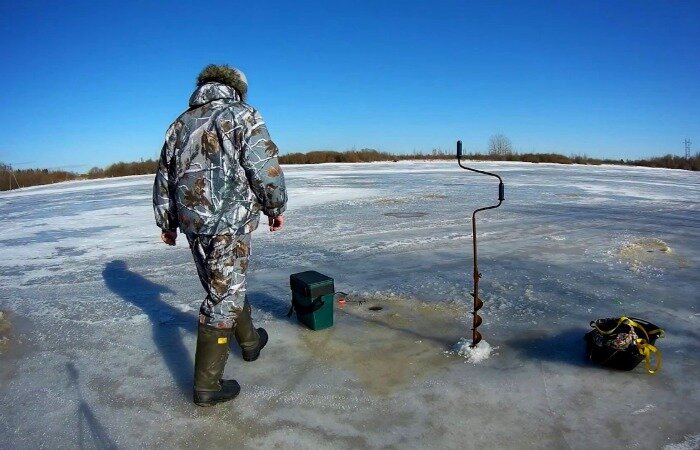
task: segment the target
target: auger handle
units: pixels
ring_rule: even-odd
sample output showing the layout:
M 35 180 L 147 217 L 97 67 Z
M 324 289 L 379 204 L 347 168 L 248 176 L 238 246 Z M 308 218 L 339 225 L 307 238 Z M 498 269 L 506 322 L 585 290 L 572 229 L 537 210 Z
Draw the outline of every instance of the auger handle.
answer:
M 461 163 L 461 159 L 463 155 L 462 141 L 458 139 L 457 144 L 457 150 L 456 154 L 459 166 L 464 169 L 473 172 L 491 176 L 497 178 L 499 182 L 499 194 L 498 201 L 499 199 L 499 204 L 494 207 L 500 206 L 498 205 L 505 200 L 504 191 L 504 185 L 501 177 L 497 174 L 485 171 L 472 168 L 466 166 Z M 486 209 L 491 209 L 490 207 Z

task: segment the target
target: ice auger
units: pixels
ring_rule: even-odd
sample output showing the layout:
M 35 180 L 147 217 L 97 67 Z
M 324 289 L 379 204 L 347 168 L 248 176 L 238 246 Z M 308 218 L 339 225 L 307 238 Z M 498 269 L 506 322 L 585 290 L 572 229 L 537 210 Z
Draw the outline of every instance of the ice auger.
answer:
M 464 166 L 461 162 L 462 152 L 462 143 L 461 140 L 457 142 L 457 160 L 460 167 L 466 170 L 495 177 L 499 180 L 498 191 L 498 204 L 486 207 L 479 208 L 473 211 L 472 217 L 473 253 L 473 280 L 474 290 L 472 294 L 474 301 L 473 314 L 472 342 L 469 347 L 474 348 L 483 339 L 477 328 L 482 324 L 482 319 L 478 312 L 483 306 L 483 302 L 479 297 L 479 281 L 481 274 L 478 269 L 477 256 L 476 213 L 482 211 L 498 208 L 504 200 L 504 185 L 500 176 L 496 174 Z

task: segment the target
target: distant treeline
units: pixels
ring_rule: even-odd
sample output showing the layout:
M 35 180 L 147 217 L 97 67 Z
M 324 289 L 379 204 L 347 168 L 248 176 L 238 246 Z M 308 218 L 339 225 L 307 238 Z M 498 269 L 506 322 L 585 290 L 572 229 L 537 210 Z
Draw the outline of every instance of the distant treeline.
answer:
M 481 160 L 488 161 L 516 161 L 538 163 L 577 164 L 593 165 L 612 164 L 634 166 L 640 166 L 660 168 L 678 169 L 694 171 L 700 171 L 700 152 L 688 159 L 679 156 L 669 155 L 647 159 L 631 160 L 617 159 L 606 159 L 592 158 L 585 155 L 575 155 L 569 156 L 553 153 L 515 153 L 507 155 L 495 155 L 475 153 L 464 154 L 465 159 Z
M 700 153 L 689 159 L 673 155 L 636 160 L 612 159 L 604 159 L 592 158 L 585 155 L 575 155 L 569 156 L 553 153 L 520 153 L 515 152 L 506 154 L 465 153 L 463 159 L 486 161 L 516 161 L 536 163 L 581 164 L 593 165 L 610 164 L 678 169 L 700 171 Z M 447 153 L 439 149 L 434 150 L 430 153 L 393 154 L 372 149 L 364 149 L 340 152 L 334 151 L 314 151 L 306 153 L 294 153 L 282 155 L 278 158 L 281 164 L 349 163 L 383 161 L 420 160 L 447 160 L 456 158 L 453 153 Z
M 118 162 L 103 169 L 94 167 L 85 174 L 81 174 L 60 170 L 38 169 L 14 169 L 9 165 L 0 163 L 0 191 L 47 184 L 78 179 L 92 179 L 133 175 L 154 174 L 157 167 L 157 161 L 150 159 L 137 162 Z M 671 155 L 639 160 L 620 160 L 591 158 L 584 155 L 567 156 L 553 153 L 513 153 L 500 155 L 476 153 L 464 154 L 464 159 L 488 161 L 519 161 L 535 163 L 580 164 L 598 165 L 603 164 L 616 164 L 700 171 L 700 153 L 688 159 L 679 156 Z M 397 155 L 372 149 L 341 151 L 314 151 L 306 153 L 296 153 L 281 155 L 279 159 L 281 164 L 355 163 L 364 162 L 414 160 L 443 160 L 454 159 L 455 155 L 437 149 L 428 154 L 418 153 Z
M 150 174 L 155 174 L 158 165 L 158 161 L 151 159 L 135 162 L 119 162 L 111 165 L 104 169 L 94 167 L 88 171 L 85 177 L 91 179 L 137 175 Z
M 393 154 L 372 149 L 363 149 L 340 152 L 334 151 L 314 151 L 306 153 L 294 153 L 279 156 L 280 164 L 308 164 L 331 163 L 350 163 L 384 161 L 422 160 L 447 160 L 456 158 L 454 154 L 437 149 L 431 153 Z M 532 153 L 520 154 L 516 153 L 502 154 L 492 154 L 470 153 L 464 155 L 464 159 L 490 161 L 504 161 L 545 162 L 568 164 L 574 163 L 587 164 L 616 164 L 625 163 L 621 160 L 595 160 L 584 156 L 568 157 L 557 154 L 540 154 Z
M 113 164 L 103 169 L 94 167 L 85 174 L 80 174 L 61 170 L 39 169 L 14 169 L 9 165 L 0 163 L 0 191 L 3 191 L 25 187 L 50 184 L 60 182 L 81 179 L 93 179 L 133 175 L 150 174 L 155 173 L 157 166 L 157 161 L 148 159 L 144 161 L 125 163 L 127 162 L 121 162 Z
M 342 152 L 332 151 L 313 151 L 306 153 L 295 153 L 280 155 L 279 160 L 280 164 L 309 164 L 332 163 L 357 163 L 366 162 L 393 161 L 411 159 L 412 155 L 393 155 L 386 152 L 382 152 L 372 149 L 363 149 L 361 150 L 351 150 Z

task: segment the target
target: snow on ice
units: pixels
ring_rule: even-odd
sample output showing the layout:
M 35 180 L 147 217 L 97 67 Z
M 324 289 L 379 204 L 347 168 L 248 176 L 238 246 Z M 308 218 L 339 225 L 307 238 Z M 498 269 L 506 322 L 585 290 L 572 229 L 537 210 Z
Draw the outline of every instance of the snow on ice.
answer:
M 470 364 L 459 354 L 471 335 L 471 210 L 495 201 L 498 189 L 490 178 L 461 171 L 454 162 L 405 162 L 346 165 L 285 166 L 290 198 L 285 231 L 271 234 L 263 226 L 254 234 L 248 291 L 256 323 L 270 330 L 270 343 L 256 363 L 244 363 L 235 349 L 225 370 L 242 384 L 242 393 L 234 402 L 203 410 L 190 403 L 197 306 L 204 295 L 183 236 L 173 249 L 160 243 L 150 204 L 152 176 L 64 183 L 0 194 L 0 306 L 5 350 L 0 355 L 0 448 L 202 447 L 288 448 L 698 448 L 700 399 L 698 356 L 700 349 L 700 185 L 697 173 L 646 168 L 478 162 L 475 166 L 502 174 L 507 189 L 504 206 L 478 215 L 483 325 L 479 329 L 484 338 Z M 640 316 L 665 328 L 667 337 L 656 342 L 663 353 L 663 369 L 653 377 L 642 370 L 615 372 L 592 366 L 585 359 L 583 337 L 593 319 L 622 315 Z M 333 328 L 315 333 L 287 318 L 290 273 L 313 269 L 333 277 L 352 302 L 337 307 Z M 487 359 L 488 343 L 499 351 Z

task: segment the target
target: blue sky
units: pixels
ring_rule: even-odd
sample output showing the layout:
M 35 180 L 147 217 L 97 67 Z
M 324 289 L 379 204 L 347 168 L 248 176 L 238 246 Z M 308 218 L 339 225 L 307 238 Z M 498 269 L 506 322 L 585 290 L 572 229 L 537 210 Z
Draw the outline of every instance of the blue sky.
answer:
M 507 134 L 517 150 L 628 158 L 683 152 L 683 139 L 691 138 L 696 152 L 700 145 L 700 1 L 469 2 L 465 1 L 230 2 L 45 2 L 0 0 L 0 47 L 5 63 L 0 71 L 0 160 L 19 167 L 64 167 L 80 171 L 110 163 L 157 157 L 166 127 L 185 108 L 198 71 L 208 63 L 228 63 L 245 71 L 250 83 L 249 100 L 264 116 L 281 152 L 370 147 L 402 154 L 439 148 L 452 151 L 456 139 L 463 139 L 468 150 L 485 150 L 490 135 Z

